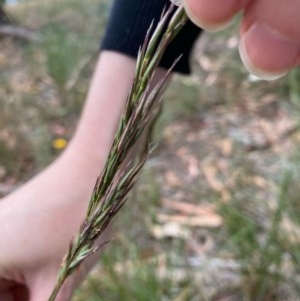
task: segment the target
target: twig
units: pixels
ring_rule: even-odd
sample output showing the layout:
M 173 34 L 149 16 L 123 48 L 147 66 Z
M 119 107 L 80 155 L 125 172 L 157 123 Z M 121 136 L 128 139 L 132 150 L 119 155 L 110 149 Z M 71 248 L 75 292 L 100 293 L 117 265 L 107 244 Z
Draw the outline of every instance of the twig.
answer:
M 7 36 L 31 42 L 41 42 L 41 36 L 35 32 L 32 31 L 19 26 L 11 25 L 1 25 L 0 28 L 0 36 Z
M 78 64 L 78 66 L 71 76 L 69 80 L 66 82 L 65 86 L 65 90 L 66 92 L 70 92 L 77 84 L 82 74 L 89 66 L 93 60 L 95 60 L 98 54 L 99 53 L 96 53 L 91 56 L 87 57 L 84 57 Z
M 246 150 L 247 152 L 262 151 L 267 150 L 277 145 L 278 144 L 283 142 L 299 131 L 299 124 L 288 129 L 279 136 L 276 140 L 272 141 L 273 140 L 268 140 L 263 143 L 259 144 L 251 144 L 247 145 Z
M 194 216 L 173 215 L 163 214 L 161 213 L 156 216 L 157 220 L 161 223 L 166 223 L 170 222 L 175 223 L 186 226 L 194 227 L 213 228 L 217 228 L 221 226 L 222 226 L 223 222 L 221 216 L 215 213 L 210 215 L 204 216 L 198 216 L 200 217 Z

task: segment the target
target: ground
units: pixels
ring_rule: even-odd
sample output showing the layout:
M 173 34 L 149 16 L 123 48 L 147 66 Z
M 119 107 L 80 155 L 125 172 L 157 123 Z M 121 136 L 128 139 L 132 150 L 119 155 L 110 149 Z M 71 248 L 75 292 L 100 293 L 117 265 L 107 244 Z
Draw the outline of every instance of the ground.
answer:
M 128 203 L 117 219 L 115 237 L 97 267 L 76 297 L 77 300 L 161 300 L 220 300 L 225 301 L 244 300 L 259 301 L 282 300 L 298 300 L 297 293 L 300 289 L 298 265 L 300 260 L 299 195 L 298 181 L 300 176 L 299 139 L 299 73 L 297 69 L 283 79 L 272 82 L 258 81 L 243 68 L 237 53 L 237 27 L 233 25 L 222 34 L 204 34 L 196 45 L 192 61 L 193 73 L 190 77 L 175 76 L 166 93 L 164 109 L 154 131 L 155 150 L 146 165 Z M 4 195 L 17 187 L 53 160 L 67 144 L 74 130 L 88 85 L 107 15 L 108 5 L 106 1 L 86 0 L 84 4 L 77 0 L 51 1 L 32 0 L 9 9 L 16 20 L 42 37 L 42 42 L 26 42 L 10 37 L 2 37 L 0 51 L 0 194 Z

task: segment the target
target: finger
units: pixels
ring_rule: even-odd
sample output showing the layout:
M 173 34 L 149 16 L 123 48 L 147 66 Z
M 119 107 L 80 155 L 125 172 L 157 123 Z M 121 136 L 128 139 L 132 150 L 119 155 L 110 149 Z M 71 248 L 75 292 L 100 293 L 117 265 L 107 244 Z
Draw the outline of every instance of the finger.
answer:
M 187 13 L 191 20 L 197 25 L 205 30 L 214 31 L 220 30 L 230 23 L 233 16 L 243 8 L 244 8 L 249 0 L 193 0 L 184 0 L 184 5 Z
M 12 295 L 8 292 L 0 291 L 0 300 L 3 301 L 15 301 Z
M 14 300 L 19 301 L 28 301 L 29 299 L 29 292 L 28 288 L 22 285 L 16 285 L 10 289 L 10 291 L 14 298 Z
M 1 280 L 0 281 L 0 301 L 8 299 L 9 300 L 24 301 L 28 301 L 29 299 L 29 292 L 27 287 L 23 285 L 17 284 L 9 281 Z
M 267 79 L 275 79 L 284 75 L 290 69 L 299 64 L 300 60 L 300 4 L 300 0 L 288 0 L 284 1 L 278 0 L 259 0 L 251 3 L 245 11 L 241 31 L 240 53 L 243 61 L 249 71 L 260 77 Z
M 0 279 L 0 291 L 5 290 L 3 289 L 8 289 L 14 285 L 14 282 L 2 279 Z
M 39 279 L 35 284 L 34 282 L 33 286 L 30 291 L 30 296 L 29 301 L 44 301 L 48 300 L 56 284 L 56 274 L 55 277 L 51 277 L 46 279 Z M 55 300 L 56 301 L 70 301 L 73 291 L 68 285 L 69 279 L 67 279 L 66 283 L 63 285 L 58 294 Z M 2 301 L 1 298 L 0 301 Z

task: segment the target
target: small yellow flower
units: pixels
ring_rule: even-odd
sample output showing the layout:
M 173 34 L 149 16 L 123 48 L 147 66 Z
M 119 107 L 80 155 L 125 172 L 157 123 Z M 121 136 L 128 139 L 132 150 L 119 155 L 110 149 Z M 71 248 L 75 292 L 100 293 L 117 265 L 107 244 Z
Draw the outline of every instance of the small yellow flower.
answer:
M 53 140 L 52 144 L 53 148 L 57 150 L 61 150 L 65 148 L 66 147 L 68 143 L 67 140 L 66 140 L 63 138 L 58 138 L 54 140 Z

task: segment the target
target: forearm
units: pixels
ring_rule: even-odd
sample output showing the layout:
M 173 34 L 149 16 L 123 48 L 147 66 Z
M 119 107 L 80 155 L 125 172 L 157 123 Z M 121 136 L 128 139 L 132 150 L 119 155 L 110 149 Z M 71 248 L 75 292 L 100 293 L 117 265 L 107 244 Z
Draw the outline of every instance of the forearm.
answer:
M 36 254 L 34 250 L 28 247 L 28 255 L 23 255 L 29 260 L 49 254 L 43 247 L 48 246 L 47 240 L 55 235 L 55 247 L 53 251 L 53 257 L 61 259 L 57 254 L 64 254 L 71 238 L 77 230 L 84 217 L 90 196 L 97 177 L 101 170 L 108 154 L 121 113 L 131 84 L 136 61 L 118 53 L 108 52 L 102 52 L 99 58 L 90 87 L 85 106 L 75 135 L 66 151 L 46 169 L 20 188 L 0 202 L 0 221 L 6 221 L 17 217 L 18 223 L 10 225 L 5 230 L 8 234 L 6 240 L 0 242 L 8 242 L 12 244 L 19 244 L 9 233 L 19 232 L 26 222 L 30 221 L 25 234 L 20 239 L 28 242 L 23 245 L 34 245 L 35 233 L 43 232 L 43 237 L 39 239 L 40 248 L 36 252 L 45 251 L 43 254 Z M 7 254 L 8 258 L 3 261 L 8 264 L 12 259 L 11 255 Z M 1 259 L 0 261 L 0 273 L 1 271 Z
M 96 66 L 84 108 L 80 119 L 79 124 L 71 144 L 71 148 L 79 149 L 89 156 L 93 157 L 97 160 L 101 161 L 105 160 L 111 145 L 120 117 L 123 108 L 132 83 L 135 66 L 135 60 L 120 53 L 109 51 L 103 51 L 100 55 Z
M 134 74 L 136 60 L 117 52 L 109 51 L 103 51 L 100 56 L 97 64 L 87 97 L 85 106 L 82 113 L 78 127 L 74 136 L 66 153 L 67 155 L 84 157 L 87 163 L 91 165 L 91 171 L 95 178 L 100 171 L 99 166 L 103 165 L 112 144 L 115 133 L 120 120 L 120 116 L 124 107 L 128 94 L 130 90 Z M 150 89 L 158 83 L 166 74 L 166 70 L 158 67 L 151 82 Z M 138 151 L 138 145 L 134 151 Z M 145 142 L 138 142 L 140 144 Z
M 166 5 L 170 5 L 169 0 L 115 0 L 114 2 L 101 47 L 102 51 L 98 61 L 88 95 L 86 104 L 77 130 L 71 145 L 76 147 L 69 149 L 83 149 L 87 150 L 89 155 L 96 155 L 103 162 L 106 157 L 112 142 L 113 137 L 132 82 L 136 59 L 139 47 L 141 46 L 151 23 L 157 24 Z M 156 72 L 152 85 L 160 79 L 165 74 L 165 70 L 171 67 L 175 59 L 182 55 L 180 60 L 176 65 L 174 71 L 187 74 L 190 70 L 189 61 L 189 57 L 194 43 L 201 30 L 195 26 L 189 21 L 172 43 L 168 47 Z

